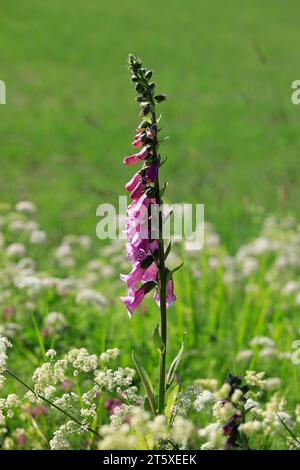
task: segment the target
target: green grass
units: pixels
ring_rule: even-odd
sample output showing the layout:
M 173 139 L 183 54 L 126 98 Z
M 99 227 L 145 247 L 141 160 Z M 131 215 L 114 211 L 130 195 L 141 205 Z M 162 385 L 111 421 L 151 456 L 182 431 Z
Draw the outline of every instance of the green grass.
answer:
M 231 250 L 256 231 L 256 227 L 249 223 L 249 204 L 262 205 L 268 210 L 299 210 L 299 172 L 296 171 L 299 151 L 298 124 L 299 109 L 290 103 L 291 82 L 297 78 L 298 51 L 296 46 L 298 37 L 297 2 L 264 1 L 264 6 L 257 0 L 242 8 L 238 1 L 193 2 L 151 2 L 151 6 L 127 0 L 116 5 L 104 2 L 76 0 L 70 4 L 56 0 L 46 4 L 33 0 L 20 4 L 4 0 L 1 9 L 1 79 L 7 83 L 7 106 L 1 106 L 1 173 L 0 200 L 13 201 L 25 198 L 34 199 L 40 206 L 39 218 L 56 238 L 64 232 L 87 232 L 94 236 L 96 222 L 95 211 L 98 204 L 105 201 L 116 202 L 129 173 L 121 164 L 121 157 L 129 152 L 132 133 L 136 122 L 136 108 L 126 66 L 127 53 L 131 51 L 141 56 L 147 65 L 153 67 L 160 89 L 169 95 L 169 101 L 162 106 L 165 132 L 172 137 L 163 150 L 170 157 L 164 171 L 169 183 L 168 197 L 170 201 L 203 202 L 206 208 L 206 219 L 214 222 Z M 266 63 L 261 63 L 253 46 L 256 41 L 266 58 Z M 284 192 L 284 201 L 280 203 L 277 192 Z
M 274 284 L 265 279 L 274 269 L 274 261 L 282 251 L 258 256 L 259 268 L 249 277 L 237 276 L 234 282 L 229 284 L 225 282 L 226 269 L 223 264 L 226 252 L 223 246 L 207 248 L 199 257 L 184 254 L 185 266 L 175 275 L 175 288 L 177 299 L 168 312 L 169 338 L 167 363 L 168 367 L 179 349 L 183 334 L 186 332 L 184 354 L 178 370 L 178 376 L 184 387 L 201 378 L 215 378 L 222 384 L 228 372 L 243 376 L 247 369 L 265 371 L 268 377 L 277 377 L 282 380 L 278 392 L 287 399 L 287 411 L 292 413 L 299 400 L 299 368 L 289 360 L 273 356 L 263 358 L 259 355 L 261 347 L 253 347 L 253 358 L 237 362 L 237 353 L 249 348 L 249 342 L 256 336 L 268 336 L 274 340 L 276 352 L 292 352 L 292 342 L 298 338 L 298 308 L 292 297 L 282 295 L 281 288 L 289 280 L 299 279 L 299 268 L 275 269 Z M 9 233 L 5 221 L 3 231 L 7 243 L 22 240 L 27 246 L 27 256 L 36 261 L 39 275 L 43 272 L 63 278 L 77 279 L 78 287 L 61 295 L 53 288 L 44 288 L 37 292 L 16 287 L 13 276 L 27 276 L 6 257 L 4 250 L 0 250 L 0 280 L 2 287 L 0 305 L 2 313 L 9 307 L 13 309 L 12 317 L 7 319 L 3 313 L 1 327 L 8 331 L 12 322 L 21 328 L 12 338 L 13 348 L 9 355 L 9 367 L 30 385 L 33 370 L 45 360 L 45 351 L 53 347 L 61 358 L 72 347 L 86 347 L 97 356 L 107 348 L 118 347 L 122 350 L 119 365 L 133 367 L 131 355 L 132 348 L 138 353 L 157 390 L 158 364 L 158 354 L 152 339 L 152 333 L 159 320 L 159 310 L 150 297 L 146 300 L 130 321 L 118 297 L 125 292 L 118 278 L 119 273 L 127 270 L 119 264 L 125 256 L 121 245 L 115 244 L 115 253 L 97 255 L 103 267 L 108 266 L 114 271 L 108 276 L 104 268 L 96 272 L 96 277 L 91 278 L 92 269 L 87 265 L 93 256 L 94 246 L 85 253 L 75 247 L 72 252 L 77 264 L 72 268 L 61 268 L 54 259 L 51 247 L 32 246 L 26 242 L 26 236 Z M 104 294 L 108 300 L 107 306 L 99 308 L 77 303 L 75 298 L 82 284 Z M 45 337 L 45 319 L 50 311 L 62 312 L 66 320 L 66 327 Z M 43 418 L 37 420 L 48 441 L 60 421 L 54 412 Z M 257 448 L 286 448 L 283 439 L 279 436 L 265 441 L 256 441 Z M 293 249 L 293 244 L 288 234 L 296 236 L 296 232 L 282 229 L 272 231 L 277 240 L 286 237 L 287 252 Z M 203 413 L 192 418 L 197 425 L 205 425 L 212 421 L 211 414 Z M 8 379 L 5 391 L 21 393 L 22 387 Z M 18 414 L 11 424 L 11 429 L 29 426 Z M 97 424 L 107 421 L 107 413 L 100 408 Z M 210 260 L 216 257 L 220 261 L 217 268 L 210 268 Z M 74 378 L 76 389 L 81 382 L 86 386 L 86 382 L 80 376 L 78 383 Z M 29 448 L 35 443 L 29 439 L 26 444 Z M 195 274 L 200 270 L 201 276 Z

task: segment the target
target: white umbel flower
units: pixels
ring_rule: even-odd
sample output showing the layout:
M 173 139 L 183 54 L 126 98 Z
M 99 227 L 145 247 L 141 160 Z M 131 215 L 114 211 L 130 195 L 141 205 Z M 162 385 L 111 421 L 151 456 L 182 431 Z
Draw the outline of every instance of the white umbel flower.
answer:
M 16 204 L 15 209 L 18 212 L 22 212 L 26 213 L 31 214 L 36 212 L 36 206 L 33 202 L 29 201 L 20 201 Z

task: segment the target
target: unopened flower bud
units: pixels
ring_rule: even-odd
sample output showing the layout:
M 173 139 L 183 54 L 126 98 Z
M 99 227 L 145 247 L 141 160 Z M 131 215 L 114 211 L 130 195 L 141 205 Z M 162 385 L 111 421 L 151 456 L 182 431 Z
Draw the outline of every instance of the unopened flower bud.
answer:
M 142 102 L 141 105 L 141 110 L 142 108 L 141 115 L 143 116 L 145 116 L 150 113 L 151 107 L 150 103 L 146 102 Z
M 139 93 L 143 92 L 144 88 L 140 83 L 137 83 L 135 86 L 135 90 Z
M 136 60 L 135 56 L 133 54 L 129 54 L 128 58 L 128 62 L 130 63 L 134 63 Z
M 157 103 L 158 103 L 162 102 L 166 100 L 166 95 L 164 94 L 159 94 L 161 95 L 156 95 L 154 98 Z
M 137 129 L 139 130 L 140 129 L 145 129 L 149 127 L 150 125 L 150 123 L 148 121 L 144 120 L 139 124 Z

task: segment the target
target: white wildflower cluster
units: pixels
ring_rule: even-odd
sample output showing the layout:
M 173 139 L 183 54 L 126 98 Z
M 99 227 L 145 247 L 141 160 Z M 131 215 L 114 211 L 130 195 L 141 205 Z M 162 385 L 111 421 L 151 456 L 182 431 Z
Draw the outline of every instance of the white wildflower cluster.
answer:
M 192 435 L 195 428 L 192 422 L 181 416 L 176 416 L 173 423 L 170 434 L 171 438 L 172 441 L 183 448 L 186 446 L 189 440 Z
M 117 348 L 111 348 L 113 349 L 108 349 L 100 355 L 100 362 L 103 363 L 107 363 L 115 359 L 119 356 L 120 352 L 121 351 Z
M 46 243 L 48 239 L 47 234 L 45 231 L 39 230 L 35 230 L 31 232 L 29 240 L 30 243 L 35 245 L 38 244 L 42 244 Z
M 76 263 L 71 246 L 68 243 L 64 242 L 54 251 L 54 257 L 58 263 L 60 267 L 65 268 L 72 268 L 74 267 Z
M 0 419 L 5 415 L 9 418 L 13 418 L 14 416 L 14 408 L 19 406 L 21 402 L 20 401 L 19 397 L 15 394 L 10 394 L 5 398 L 0 398 Z
M 195 386 L 196 384 L 199 388 L 199 390 L 205 390 L 213 392 L 217 390 L 218 382 L 216 379 L 212 378 L 200 378 L 196 380 L 195 381 Z
M 117 410 L 118 415 L 118 419 L 112 421 L 110 426 L 105 425 L 100 428 L 100 432 L 102 439 L 99 443 L 98 448 L 102 450 L 108 449 L 112 450 L 123 449 L 158 449 L 162 446 L 176 445 L 180 449 L 186 448 L 189 440 L 195 430 L 194 425 L 188 420 L 181 416 L 177 416 L 171 425 L 164 415 L 152 416 L 141 407 L 129 407 L 124 405 Z
M 29 201 L 20 201 L 16 204 L 15 209 L 18 212 L 22 212 L 30 214 L 32 214 L 36 212 L 36 206 L 33 202 Z
M 106 297 L 101 293 L 90 289 L 83 289 L 83 290 L 79 292 L 76 298 L 76 302 L 80 304 L 86 304 L 94 306 L 100 308 L 106 306 L 108 302 Z
M 271 399 L 264 404 L 260 404 L 256 402 L 251 402 L 246 404 L 246 407 L 249 408 L 249 420 L 259 424 L 244 426 L 243 424 L 242 429 L 244 433 L 250 436 L 253 434 L 255 435 L 260 432 L 269 437 L 273 435 L 281 434 L 285 428 L 284 427 L 283 423 L 291 429 L 293 429 L 295 422 L 291 416 L 286 410 L 286 400 L 276 393 L 271 396 Z M 255 426 L 256 432 L 253 430 Z
M 53 400 L 54 405 L 55 405 L 65 410 L 74 408 L 73 407 L 73 402 L 78 402 L 79 400 L 78 396 L 76 393 L 72 392 L 68 393 L 65 393 L 61 396 Z
M 228 379 L 230 383 L 226 383 L 219 389 L 213 391 L 202 389 L 194 401 L 194 409 L 199 412 L 202 412 L 204 408 L 211 409 L 211 415 L 216 420 L 204 428 L 199 430 L 198 434 L 201 439 L 207 439 L 201 446 L 201 449 L 223 449 L 235 445 L 240 446 L 238 439 L 239 433 L 246 436 L 245 442 L 249 439 L 255 440 L 259 436 L 264 436 L 268 437 L 278 435 L 283 432 L 284 428 L 283 423 L 292 430 L 300 410 L 296 406 L 295 413 L 295 421 L 286 410 L 286 400 L 280 397 L 278 393 L 273 394 L 268 401 L 263 401 L 266 393 L 270 392 L 280 384 L 279 378 L 265 378 L 265 372 L 247 371 L 244 379 L 246 386 L 242 386 L 242 381 L 237 377 L 230 375 Z M 234 443 L 229 440 L 234 435 L 238 442 Z M 200 384 L 199 379 L 196 383 Z M 206 385 L 210 382 L 204 382 Z M 290 441 L 288 445 L 292 445 Z
M 80 427 L 73 421 L 68 421 L 68 422 L 62 425 L 59 429 L 55 431 L 53 437 L 50 441 L 50 449 L 53 450 L 67 450 L 71 447 L 70 446 L 69 440 L 71 436 L 80 431 Z
M 206 441 L 201 446 L 201 450 L 211 450 L 220 449 L 224 448 L 226 439 L 223 433 L 223 431 L 219 424 L 220 423 L 212 423 L 198 431 L 198 434 L 201 439 Z
M 167 440 L 169 432 L 168 429 L 167 420 L 165 416 L 161 415 L 156 415 L 149 423 L 149 427 L 150 435 L 151 435 L 154 442 L 158 442 Z M 176 423 L 178 422 L 177 420 Z
M 116 370 L 109 369 L 97 371 L 95 377 L 97 384 L 101 387 L 111 392 L 115 390 L 120 391 L 128 389 L 132 384 L 133 378 L 135 374 L 135 370 L 127 367 L 123 368 L 120 367 Z
M 67 360 L 59 360 L 55 362 L 46 362 L 41 366 L 36 369 L 32 377 L 32 380 L 36 394 L 51 396 L 55 390 L 54 387 L 56 384 L 63 381 L 65 377 L 65 372 L 67 365 Z
M 45 354 L 48 359 L 53 360 L 55 357 L 57 353 L 56 352 L 54 349 L 51 349 L 47 351 L 46 354 Z
M 42 338 L 49 349 L 46 353 L 46 362 L 33 373 L 33 390 L 18 396 L 7 386 L 8 394 L 0 399 L 0 447 L 4 449 L 25 448 L 47 448 L 48 444 L 43 437 L 44 430 L 38 415 L 49 413 L 47 424 L 52 433 L 58 417 L 62 426 L 54 432 L 50 445 L 52 449 L 68 449 L 92 441 L 83 434 L 91 427 L 103 437 L 92 442 L 101 449 L 156 449 L 187 448 L 191 445 L 203 449 L 223 449 L 228 447 L 234 433 L 246 436 L 250 447 L 255 449 L 276 439 L 276 445 L 299 450 L 299 440 L 287 432 L 286 425 L 295 436 L 299 435 L 300 405 L 294 406 L 294 397 L 289 397 L 290 405 L 277 391 L 286 377 L 268 377 L 264 372 L 247 371 L 245 381 L 251 388 L 247 393 L 226 383 L 221 388 L 215 378 L 201 378 L 180 391 L 173 406 L 167 407 L 166 416 L 153 416 L 144 409 L 146 401 L 134 384 L 134 370 L 129 368 L 114 368 L 111 363 L 120 355 L 117 348 L 108 349 L 100 355 L 91 354 L 85 348 L 71 349 L 61 361 L 51 345 L 65 343 L 60 341 L 69 326 L 80 328 L 84 324 L 94 326 L 94 318 L 110 306 L 109 295 L 115 297 L 118 290 L 117 274 L 128 267 L 118 240 L 100 249 L 92 260 L 90 256 L 91 237 L 72 235 L 65 236 L 55 249 L 47 246 L 48 235 L 31 216 L 37 209 L 30 201 L 20 201 L 10 213 L 0 215 L 0 300 L 1 314 L 0 337 L 0 390 L 4 386 L 7 352 L 10 344 L 7 338 L 26 338 L 31 349 L 35 351 L 28 332 L 32 327 L 31 313 L 35 316 Z M 242 331 L 238 343 L 245 346 L 235 356 L 241 370 L 261 366 L 261 370 L 279 371 L 278 360 L 286 361 L 281 370 L 288 376 L 291 351 L 280 350 L 280 344 L 290 344 L 277 333 L 292 330 L 289 320 L 294 311 L 298 311 L 300 303 L 300 226 L 290 219 L 277 220 L 269 218 L 264 224 L 260 235 L 242 247 L 233 256 L 227 253 L 218 235 L 210 224 L 206 224 L 206 252 L 201 263 L 192 255 L 189 260 L 193 279 L 206 278 L 213 287 L 217 278 L 233 300 L 238 299 L 243 289 L 245 301 L 243 312 L 245 323 L 249 308 L 249 334 L 259 334 L 244 344 L 248 331 Z M 253 306 L 256 317 L 260 308 L 266 312 L 265 323 L 253 328 L 250 312 Z M 270 298 L 274 291 L 274 310 L 265 304 L 265 295 Z M 173 251 L 169 260 L 174 267 L 179 264 L 178 254 Z M 106 424 L 97 429 L 97 413 Z M 56 407 L 74 417 L 75 421 L 69 420 Z M 53 305 L 53 311 L 45 312 L 42 305 Z M 278 319 L 278 329 L 273 320 L 273 311 Z M 286 331 L 280 322 L 284 313 Z M 19 375 L 26 382 L 25 369 Z M 48 400 L 47 405 L 37 394 Z M 38 259 L 40 252 L 45 259 Z M 217 364 L 212 362 L 211 371 Z M 50 272 L 43 271 L 47 265 Z M 18 394 L 23 388 L 18 385 Z M 237 438 L 237 447 L 242 444 Z M 196 427 L 189 419 L 191 415 Z
M 89 421 L 94 419 L 96 416 L 96 404 L 92 404 L 87 408 L 81 408 L 80 413 L 81 415 L 84 419 Z M 85 427 L 83 423 L 83 430 L 84 428 Z M 86 428 L 87 430 L 87 426 L 86 424 Z
M 210 402 L 214 402 L 215 400 L 215 395 L 209 390 L 202 390 L 199 394 L 195 399 L 193 405 L 195 409 L 197 412 L 201 412 L 205 407 L 206 404 Z
M 74 375 L 78 375 L 81 372 L 85 373 L 89 373 L 93 371 L 97 368 L 98 364 L 97 356 L 94 354 L 89 354 L 86 348 L 82 348 L 78 349 L 74 348 L 67 353 L 66 358 L 67 362 L 73 367 L 74 371 Z
M 293 436 L 288 436 L 287 439 L 287 445 L 289 450 L 300 450 L 300 439 L 292 437 Z
M 83 403 L 87 405 L 91 405 L 93 402 L 100 394 L 101 389 L 100 388 L 98 385 L 95 385 L 92 389 L 87 392 L 84 393 L 81 398 Z
M 132 405 L 122 404 L 120 405 L 115 408 L 113 413 L 110 417 L 110 424 L 112 429 L 115 430 L 120 429 L 124 422 L 128 420 L 131 411 L 132 411 L 133 407 Z
M 106 425 L 102 426 L 100 431 L 103 438 L 99 441 L 98 448 L 100 450 L 132 450 L 136 448 L 137 442 L 137 436 L 132 433 L 130 425 L 128 423 L 124 423 L 118 428 L 117 432 L 112 426 Z
M 300 404 L 297 404 L 295 410 L 296 421 L 299 423 L 300 423 Z
M 214 405 L 212 411 L 213 416 L 217 419 L 220 423 L 225 424 L 235 412 L 235 408 L 231 401 L 226 401 L 218 400 Z
M 7 349 L 11 347 L 12 346 L 8 339 L 6 337 L 0 336 L 0 390 L 3 388 L 5 380 L 4 374 L 6 367 L 7 354 L 6 353 Z
M 49 328 L 48 329 L 51 334 L 57 331 L 62 331 L 67 325 L 67 321 L 65 317 L 62 313 L 53 311 L 54 312 L 50 312 L 45 316 L 44 321 L 45 327 Z
M 260 372 L 250 371 L 252 370 L 247 370 L 245 376 L 245 380 L 250 386 L 257 387 L 262 390 L 266 388 L 265 387 L 266 382 L 264 379 L 265 373 L 264 371 Z
M 300 258 L 300 250 L 299 246 L 300 236 L 299 224 L 289 217 L 278 219 L 269 216 L 264 222 L 261 231 L 258 236 L 245 245 L 240 246 L 236 254 L 231 256 L 223 252 L 222 247 L 219 243 L 210 243 L 210 239 L 218 238 L 208 223 L 206 246 L 208 260 L 207 264 L 209 269 L 216 271 L 223 269 L 223 282 L 231 288 L 237 285 L 243 288 L 249 297 L 255 298 L 259 293 L 258 275 L 264 270 L 264 279 L 275 293 L 280 292 L 285 301 L 291 305 L 300 305 L 300 284 L 299 280 Z M 192 270 L 200 277 L 199 268 L 193 265 Z
M 15 258 L 20 258 L 25 256 L 26 250 L 24 244 L 20 243 L 14 243 L 10 245 L 9 245 L 6 250 L 6 254 L 8 257 Z
M 257 346 L 261 346 L 273 348 L 275 347 L 275 345 L 274 341 L 270 338 L 266 336 L 257 336 L 250 340 L 250 341 L 249 345 L 252 347 Z
M 278 350 L 274 341 L 270 337 L 266 336 L 256 336 L 250 340 L 249 344 L 250 348 L 241 350 L 237 353 L 236 358 L 237 362 L 243 362 L 247 363 L 255 355 L 260 359 L 264 361 L 271 360 L 275 358 L 276 360 L 280 359 L 282 360 L 291 358 L 291 352 L 280 351 Z
M 173 407 L 172 413 L 175 415 L 179 415 L 186 416 L 189 412 L 194 406 L 195 401 L 199 396 L 201 392 L 198 386 L 196 385 L 188 385 L 184 391 L 178 393 L 175 404 Z
M 242 432 L 248 436 L 254 435 L 259 432 L 263 429 L 263 423 L 257 420 L 252 420 L 254 421 L 249 421 L 245 423 L 241 424 L 240 424 L 238 428 L 240 432 Z

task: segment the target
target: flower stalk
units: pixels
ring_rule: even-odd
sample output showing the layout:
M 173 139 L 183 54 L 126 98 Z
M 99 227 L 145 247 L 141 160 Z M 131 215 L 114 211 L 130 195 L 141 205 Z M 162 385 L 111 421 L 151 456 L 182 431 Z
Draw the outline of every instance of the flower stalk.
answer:
M 160 329 L 159 327 L 160 334 L 164 347 L 160 352 L 159 365 L 159 382 L 158 405 L 158 412 L 159 414 L 163 413 L 165 406 L 166 376 L 166 366 L 167 344 L 167 323 L 166 290 L 167 278 L 166 280 L 165 255 L 163 232 L 163 216 L 162 211 L 159 211 L 159 228 L 158 261 L 159 283 L 160 311 Z M 157 172 L 157 177 L 155 182 L 156 192 L 155 196 L 157 204 L 161 207 L 162 201 L 160 193 L 159 172 Z M 154 148 L 154 153 L 156 159 L 157 157 L 157 137 L 155 137 Z M 152 122 L 156 123 L 156 117 L 155 112 L 152 112 Z
M 158 150 L 159 145 L 158 134 L 158 120 L 156 116 L 156 105 L 166 99 L 165 94 L 155 94 L 156 84 L 151 81 L 152 71 L 143 67 L 141 61 L 132 55 L 129 55 L 129 67 L 132 73 L 131 79 L 134 84 L 137 95 L 136 100 L 139 104 L 141 109 L 140 115 L 143 120 L 138 126 L 132 145 L 136 148 L 142 148 L 138 152 L 125 157 L 123 161 L 125 165 L 133 165 L 143 161 L 143 166 L 124 187 L 128 190 L 133 201 L 128 207 L 125 225 L 125 232 L 127 236 L 126 254 L 133 265 L 132 271 L 126 275 L 121 274 L 121 278 L 128 286 L 128 295 L 121 298 L 125 305 L 130 317 L 143 300 L 146 294 L 154 289 L 154 298 L 160 309 L 160 322 L 157 337 L 159 334 L 159 381 L 157 410 L 160 414 L 164 412 L 165 404 L 166 380 L 167 330 L 167 309 L 176 298 L 173 291 L 173 285 L 172 274 L 166 266 L 165 261 L 168 254 L 165 250 L 163 232 L 164 216 L 162 210 L 162 191 L 159 180 L 159 170 L 161 163 L 161 157 Z M 152 210 L 154 204 L 158 215 L 158 227 L 153 227 L 154 221 Z
M 7 369 L 5 369 L 5 373 L 18 382 L 35 395 L 40 399 L 66 416 L 73 421 L 81 428 L 83 428 L 84 424 L 83 422 L 82 422 L 72 414 L 62 408 L 54 403 L 53 402 L 42 395 L 35 392 L 35 390 L 27 384 L 21 379 L 11 371 Z M 97 431 L 88 426 L 86 429 L 93 434 L 99 438 L 101 438 L 101 437 Z

